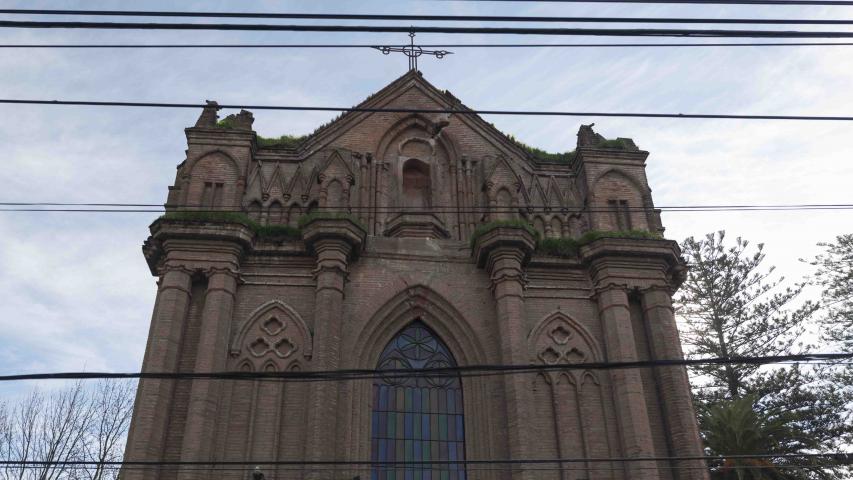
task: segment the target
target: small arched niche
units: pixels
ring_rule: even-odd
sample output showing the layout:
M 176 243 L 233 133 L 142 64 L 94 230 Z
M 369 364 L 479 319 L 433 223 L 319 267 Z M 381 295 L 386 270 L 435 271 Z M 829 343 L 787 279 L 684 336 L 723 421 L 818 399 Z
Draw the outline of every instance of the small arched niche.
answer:
M 426 163 L 416 158 L 412 158 L 405 161 L 402 170 L 402 202 L 405 207 L 425 208 L 431 206 L 430 166 Z

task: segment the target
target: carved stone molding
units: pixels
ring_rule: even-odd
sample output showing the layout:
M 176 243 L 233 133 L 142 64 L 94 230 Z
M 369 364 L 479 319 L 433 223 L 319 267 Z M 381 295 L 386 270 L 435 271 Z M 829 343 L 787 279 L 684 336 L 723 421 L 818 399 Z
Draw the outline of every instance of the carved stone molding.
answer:
M 516 251 L 519 255 L 520 266 L 525 265 L 535 248 L 536 243 L 533 235 L 524 228 L 511 226 L 501 226 L 492 229 L 478 237 L 473 248 L 473 254 L 477 262 L 478 267 L 483 268 L 487 266 L 493 253 L 500 249 Z
M 323 240 L 330 240 L 341 245 L 341 251 L 349 250 L 344 256 L 343 261 L 357 257 L 363 247 L 367 235 L 365 230 L 350 218 L 325 218 L 319 217 L 304 225 L 302 229 L 304 242 L 311 253 L 319 254 L 318 247 L 327 246 L 331 243 Z

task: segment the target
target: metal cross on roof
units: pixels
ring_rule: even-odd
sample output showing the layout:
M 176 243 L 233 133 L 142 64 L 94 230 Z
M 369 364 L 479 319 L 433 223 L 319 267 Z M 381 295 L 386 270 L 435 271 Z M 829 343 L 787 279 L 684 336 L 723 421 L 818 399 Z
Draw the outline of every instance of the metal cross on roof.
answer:
M 422 55 L 432 55 L 439 59 L 443 58 L 445 55 L 452 54 L 453 52 L 442 50 L 427 50 L 414 44 L 414 38 L 416 34 L 414 31 L 409 33 L 410 40 L 410 44 L 402 47 L 380 46 L 371 47 L 376 49 L 387 55 L 393 52 L 400 52 L 406 55 L 409 60 L 409 70 L 418 70 L 417 59 Z

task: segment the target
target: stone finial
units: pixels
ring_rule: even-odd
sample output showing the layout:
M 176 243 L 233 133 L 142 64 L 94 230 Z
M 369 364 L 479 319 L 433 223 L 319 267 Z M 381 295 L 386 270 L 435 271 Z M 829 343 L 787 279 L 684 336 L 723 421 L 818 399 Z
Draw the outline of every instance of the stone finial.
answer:
M 578 147 L 590 146 L 594 146 L 598 143 L 597 138 L 597 134 L 593 130 L 594 123 L 587 125 L 581 125 L 578 132 L 577 137 L 578 137 L 577 144 Z
M 203 110 L 194 127 L 215 127 L 218 119 L 217 112 L 220 108 L 216 101 L 206 100 L 206 105 Z

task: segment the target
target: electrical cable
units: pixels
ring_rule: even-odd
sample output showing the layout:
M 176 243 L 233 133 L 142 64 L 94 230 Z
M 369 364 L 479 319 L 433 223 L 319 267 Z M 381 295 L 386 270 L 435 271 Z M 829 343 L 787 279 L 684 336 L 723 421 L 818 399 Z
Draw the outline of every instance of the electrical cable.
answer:
M 249 214 L 247 208 L 215 208 L 193 205 L 168 205 L 166 209 L 162 204 L 104 203 L 59 203 L 37 202 L 0 202 L 0 211 L 11 212 L 40 212 L 151 213 L 169 213 L 180 214 L 185 212 L 202 214 L 235 213 Z M 520 211 L 528 214 L 543 213 L 579 214 L 586 213 L 611 213 L 615 209 L 606 207 L 567 207 L 536 205 L 525 205 L 520 207 L 501 207 L 485 206 L 467 207 L 445 206 L 413 207 L 355 206 L 346 208 L 338 207 L 313 207 L 312 211 L 346 214 L 368 212 L 392 214 L 399 213 L 429 213 L 433 214 L 448 213 L 516 213 Z M 853 204 L 780 204 L 778 205 L 704 205 L 682 206 L 621 207 L 619 211 L 642 212 L 660 211 L 665 212 L 724 212 L 842 210 L 853 210 Z M 85 208 L 65 208 L 67 207 L 87 207 Z M 279 203 L 282 208 L 288 207 Z
M 322 32 L 379 33 L 434 33 L 457 34 L 537 35 L 581 36 L 691 37 L 712 38 L 853 38 L 853 31 L 800 31 L 754 30 L 692 29 L 649 29 L 555 28 L 507 27 L 459 27 L 425 26 L 343 25 L 311 25 L 176 23 L 102 22 L 34 21 L 10 21 L 2 20 L 0 24 L 0 28 L 78 29 L 163 30 L 174 30 L 261 31 Z
M 715 5 L 757 5 L 792 6 L 811 5 L 834 6 L 849 6 L 853 5 L 853 0 L 432 0 L 435 1 L 459 1 L 500 2 L 540 2 L 563 3 L 617 3 L 640 4 L 692 4 Z
M 717 114 L 648 113 L 606 112 L 530 111 L 490 110 L 474 110 L 466 108 L 446 109 L 398 108 L 342 107 L 325 107 L 222 104 L 218 104 L 218 108 L 227 109 L 275 110 L 290 111 L 330 111 L 334 112 L 430 114 L 441 113 L 467 115 L 505 115 L 538 116 L 608 117 L 655 118 L 769 120 L 837 121 L 853 121 L 853 116 L 815 116 L 793 115 L 753 115 Z M 128 107 L 179 108 L 191 108 L 196 109 L 210 107 L 206 104 L 186 103 L 143 102 L 85 101 L 19 99 L 0 99 L 0 104 L 60 105 L 71 106 L 105 106 Z
M 522 464 L 531 465 L 572 463 L 616 463 L 700 461 L 740 459 L 787 459 L 832 458 L 840 460 L 850 459 L 853 453 L 843 452 L 831 453 L 767 454 L 713 456 L 706 455 L 692 456 L 619 457 L 559 458 L 531 459 L 479 459 L 435 460 L 320 460 L 313 461 L 295 460 L 283 460 L 265 461 L 251 460 L 229 461 L 112 461 L 101 462 L 80 460 L 62 461 L 12 460 L 0 460 L 0 465 L 50 465 L 71 466 L 94 465 L 149 466 L 229 466 L 251 465 L 286 466 L 369 466 L 373 468 L 393 467 L 406 468 L 418 468 L 415 466 L 436 465 L 517 465 Z
M 779 355 L 768 356 L 663 360 L 645 360 L 622 362 L 590 362 L 566 364 L 520 365 L 491 364 L 417 369 L 344 369 L 323 371 L 251 372 L 234 371 L 206 372 L 65 372 L 1 375 L 0 381 L 71 379 L 217 379 L 239 380 L 272 379 L 287 381 L 324 381 L 437 377 L 467 377 L 577 370 L 604 370 L 706 365 L 759 365 L 797 363 L 822 363 L 838 365 L 838 360 L 853 360 L 853 353 L 819 353 L 814 354 Z
M 385 213 L 413 212 L 432 213 L 485 213 L 497 211 L 505 212 L 530 211 L 562 211 L 564 213 L 599 212 L 613 212 L 613 207 L 582 207 L 578 208 L 531 204 L 518 207 L 497 207 L 485 205 L 481 206 L 463 207 L 448 205 L 415 206 L 401 207 L 363 206 L 356 205 L 349 207 L 312 207 L 313 210 L 322 211 L 343 212 L 377 211 Z M 790 204 L 690 205 L 672 205 L 648 207 L 620 207 L 619 211 L 646 212 L 654 210 L 671 211 L 744 211 L 756 210 L 760 211 L 777 210 L 845 210 L 853 209 L 853 203 L 804 203 L 802 204 Z M 149 203 L 84 203 L 62 202 L 0 202 L 1 207 L 144 207 L 151 210 L 130 210 L 128 211 L 172 212 L 189 211 L 197 213 L 245 213 L 247 209 L 239 207 L 218 207 L 214 208 L 200 205 Z M 24 211 L 51 211 L 35 208 Z
M 476 22 L 559 23 L 674 23 L 697 24 L 758 24 L 781 25 L 853 25 L 853 19 L 804 19 L 800 18 L 790 19 L 779 18 L 773 19 L 757 18 L 684 18 L 646 17 L 526 16 L 486 15 L 435 15 L 413 14 L 398 15 L 392 14 L 342 14 L 247 12 L 213 12 L 104 10 L 40 9 L 0 9 L 0 14 L 23 15 L 101 16 L 208 18 L 253 18 L 276 19 L 329 20 L 407 21 L 453 21 Z
M 418 44 L 423 48 L 587 48 L 629 48 L 652 47 L 789 47 L 812 46 L 853 46 L 853 42 L 750 42 L 748 43 L 596 43 L 580 43 L 566 44 L 548 43 L 532 44 L 528 43 L 514 44 Z M 0 48 L 49 48 L 72 49 L 147 49 L 152 48 L 175 49 L 183 49 L 194 48 L 198 49 L 237 48 L 312 49 L 379 48 L 381 45 L 369 44 L 0 44 Z M 404 48 L 409 45 L 383 45 L 395 48 Z

